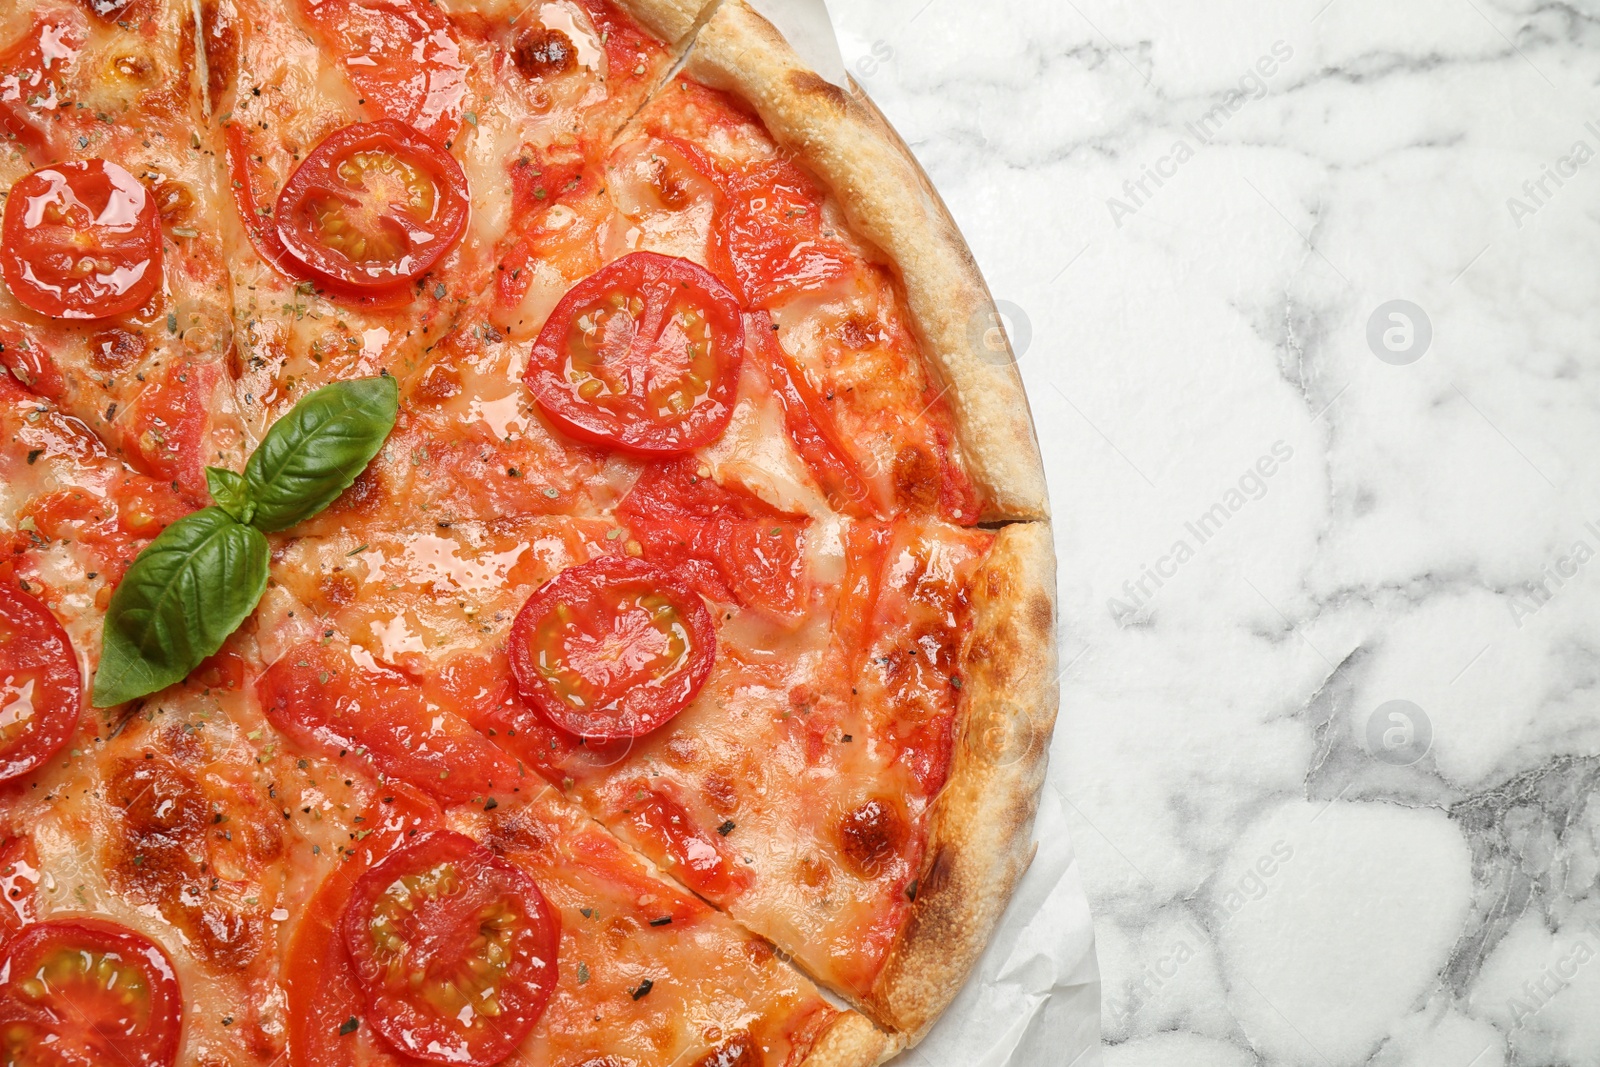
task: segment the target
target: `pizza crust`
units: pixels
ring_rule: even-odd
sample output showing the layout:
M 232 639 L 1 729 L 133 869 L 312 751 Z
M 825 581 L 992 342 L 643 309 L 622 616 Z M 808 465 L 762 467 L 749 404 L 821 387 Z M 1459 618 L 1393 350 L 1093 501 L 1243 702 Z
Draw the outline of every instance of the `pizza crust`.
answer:
M 896 268 L 904 284 L 916 332 L 954 414 L 961 452 L 985 502 L 984 521 L 1041 519 L 1049 515 L 1044 472 L 1025 393 L 1009 345 L 1001 345 L 996 308 L 974 260 L 944 204 L 901 139 L 859 89 L 850 93 L 821 78 L 800 61 L 776 29 L 742 0 L 725 0 L 701 29 L 689 51 L 684 73 L 708 86 L 732 93 L 753 106 L 776 141 L 807 166 L 838 197 L 855 231 L 875 244 Z
M 799 1067 L 875 1067 L 898 1053 L 904 1046 L 903 1040 L 880 1030 L 862 1015 L 851 1010 L 840 1014 L 829 1026 Z
M 618 5 L 661 41 L 670 45 L 681 43 L 692 31 L 701 17 L 709 17 L 716 3 L 707 3 L 703 0 L 622 0 Z
M 973 628 L 961 655 L 963 680 L 949 777 L 930 811 L 925 852 L 910 915 L 863 1005 L 879 1023 L 907 1036 L 909 1045 L 919 1040 L 963 985 L 1034 853 L 1031 831 L 1044 776 L 1059 695 L 1054 636 L 1055 568 L 1050 525 L 1042 522 L 1005 525 L 973 582 Z

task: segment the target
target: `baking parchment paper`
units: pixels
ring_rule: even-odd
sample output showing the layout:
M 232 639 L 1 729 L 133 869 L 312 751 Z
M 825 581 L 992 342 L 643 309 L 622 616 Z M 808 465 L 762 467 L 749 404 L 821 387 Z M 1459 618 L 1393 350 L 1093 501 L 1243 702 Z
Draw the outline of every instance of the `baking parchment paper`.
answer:
M 1064 760 L 1055 760 L 1045 786 L 1034 830 L 1038 852 L 966 986 L 922 1043 L 892 1061 L 893 1067 L 1100 1067 L 1100 989 L 1089 906 L 1080 880 L 1066 820 L 1064 794 L 1056 784 Z M 838 40 L 824 0 L 746 0 L 781 31 L 797 54 L 822 76 L 842 87 L 850 87 Z

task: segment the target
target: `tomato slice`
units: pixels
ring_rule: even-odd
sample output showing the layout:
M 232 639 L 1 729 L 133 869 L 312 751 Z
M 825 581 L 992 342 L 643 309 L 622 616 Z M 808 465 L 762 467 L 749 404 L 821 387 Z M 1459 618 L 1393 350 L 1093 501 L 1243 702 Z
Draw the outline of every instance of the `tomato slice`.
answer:
M 747 333 L 784 411 L 786 429 L 794 446 L 834 509 L 853 517 L 863 518 L 886 514 L 893 502 L 874 498 L 869 481 L 836 428 L 817 391 L 798 369 L 778 342 L 770 316 L 763 311 L 749 314 Z
M 196 507 L 210 502 L 204 470 L 207 459 L 211 458 L 210 440 L 217 385 L 225 372 L 219 362 L 192 362 L 173 359 L 160 368 L 146 373 L 144 389 L 129 403 L 118 422 L 121 450 L 131 465 L 148 476 L 168 484 Z
M 102 1064 L 124 1064 L 130 1067 L 167 1067 L 176 1061 L 181 1025 L 181 994 L 173 966 L 163 949 L 145 937 L 110 921 L 84 917 L 50 920 L 25 927 L 6 947 L 3 971 L 9 978 L 0 989 L 0 1055 L 5 1063 L 36 1063 L 53 1067 L 95 1067 Z
M 224 128 L 230 184 L 236 209 L 251 242 L 262 259 L 281 274 L 292 279 L 298 278 L 304 268 L 289 256 L 271 218 L 271 209 L 265 202 L 264 189 L 258 188 L 257 176 L 251 162 L 252 146 L 245 123 L 236 121 L 227 123 Z
M 672 857 L 672 873 L 693 891 L 724 908 L 754 881 L 750 868 L 738 864 L 736 856 L 723 837 L 700 825 L 676 798 L 642 778 L 628 783 L 618 794 L 622 799 L 622 810 L 612 812 L 612 823 L 626 826 L 638 839 L 651 843 L 657 852 Z
M 555 986 L 560 935 L 559 918 L 530 877 L 463 834 L 440 830 L 419 836 L 372 867 L 356 883 L 340 927 L 368 1006 L 367 1020 L 396 1050 L 421 1059 L 450 1064 L 493 1065 L 509 1055 L 538 1021 Z
M 785 619 L 797 619 L 806 609 L 809 591 L 803 544 L 809 519 L 778 511 L 748 492 L 722 486 L 709 477 L 701 477 L 694 457 L 682 457 L 667 463 L 648 467 L 616 509 L 616 516 L 640 543 L 646 559 L 678 575 L 708 598 L 753 607 Z
M 555 726 L 585 739 L 608 740 L 638 736 L 659 728 L 686 707 L 708 679 L 715 656 L 715 635 L 711 618 L 699 596 L 661 568 L 636 558 L 602 557 L 559 573 L 531 596 L 517 616 L 510 635 L 510 658 L 519 693 Z
M 162 278 L 162 250 L 158 208 L 143 184 L 119 164 L 97 159 L 51 165 L 26 175 L 10 189 L 0 233 L 0 273 L 14 296 L 32 310 L 54 318 L 91 319 L 126 313 L 140 307 L 154 293 Z
M 34 771 L 64 745 L 78 725 L 83 687 L 78 662 L 68 635 L 56 617 L 43 604 L 10 581 L 0 580 L 0 782 L 12 779 Z
M 0 938 L 8 937 L 35 920 L 37 916 L 37 887 L 40 877 L 39 858 L 34 840 L 28 836 L 8 837 L 0 847 Z
M 64 96 L 61 74 L 75 62 L 86 41 L 89 25 L 81 13 L 69 8 L 36 11 L 29 31 L 0 55 L 0 137 L 17 140 L 30 153 L 55 155 L 60 140 L 58 127 L 74 113 Z
M 580 440 L 646 454 L 675 454 L 698 448 L 718 438 L 731 418 L 744 342 L 743 327 L 735 295 L 711 273 L 689 260 L 637 251 L 606 266 L 571 288 L 550 314 L 530 354 L 525 383 L 542 410 L 558 427 Z
M 750 306 L 760 308 L 776 305 L 794 294 L 816 289 L 851 272 L 860 259 L 836 236 L 823 215 L 824 196 L 820 188 L 792 160 L 780 155 L 747 170 L 730 173 L 721 179 L 725 194 L 715 226 L 743 296 Z
M 469 212 L 467 179 L 459 164 L 450 154 L 406 123 L 387 119 L 340 128 L 327 136 L 302 161 L 285 184 L 276 205 L 277 235 L 288 253 L 314 274 L 357 290 L 387 289 L 411 280 L 426 272 L 457 243 L 464 231 Z
M 451 710 L 429 703 L 423 690 L 397 671 L 360 665 L 343 649 L 311 641 L 293 647 L 263 673 L 256 686 L 268 720 L 298 743 L 340 757 L 352 753 L 372 764 L 381 774 L 407 781 L 446 803 L 461 803 L 519 789 L 519 766 Z
M 404 121 L 437 142 L 447 142 L 460 126 L 467 89 L 464 60 L 443 9 L 434 5 L 398 0 L 301 0 L 301 6 L 330 56 L 338 56 L 347 76 L 367 105 L 388 118 Z
M 361 825 L 371 833 L 354 844 L 340 863 L 322 883 L 303 911 L 292 939 L 283 974 L 287 1002 L 288 1060 L 291 1067 L 387 1067 L 404 1062 L 397 1056 L 383 1056 L 386 1046 L 360 1026 L 355 1033 L 341 1033 L 362 993 L 338 926 L 358 876 L 406 841 L 437 828 L 444 818 L 436 802 L 404 783 L 387 783 L 359 819 Z

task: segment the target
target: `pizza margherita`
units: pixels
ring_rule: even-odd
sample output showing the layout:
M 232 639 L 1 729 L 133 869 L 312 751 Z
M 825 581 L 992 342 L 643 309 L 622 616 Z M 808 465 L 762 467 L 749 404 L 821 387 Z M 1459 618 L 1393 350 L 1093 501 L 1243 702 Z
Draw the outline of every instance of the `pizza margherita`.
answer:
M 0 1019 L 0 1063 L 340 1067 L 515 1063 L 556 1067 L 867 1067 L 919 1040 L 965 980 L 1022 871 L 1055 708 L 1052 558 L 1042 471 L 1022 390 L 966 247 L 909 154 L 865 98 L 820 79 L 739 0 L 16 0 L 0 20 Z

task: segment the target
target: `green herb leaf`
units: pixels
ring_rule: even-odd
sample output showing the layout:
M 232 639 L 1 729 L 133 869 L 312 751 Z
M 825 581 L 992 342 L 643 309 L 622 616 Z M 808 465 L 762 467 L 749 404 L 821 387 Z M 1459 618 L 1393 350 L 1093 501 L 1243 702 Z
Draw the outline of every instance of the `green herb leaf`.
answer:
M 206 476 L 209 490 L 217 505 L 239 522 L 249 524 L 254 516 L 255 507 L 246 482 L 242 475 L 226 468 L 206 467 Z
M 219 506 L 192 513 L 167 528 L 139 554 L 112 596 L 104 622 L 102 652 L 91 701 L 103 709 L 159 690 L 181 680 L 205 658 L 215 652 L 257 604 L 265 588 L 269 566 L 269 547 L 260 530 L 239 523 Z
M 380 449 L 393 426 L 398 411 L 398 388 L 393 378 L 382 376 L 334 383 L 311 393 L 275 424 L 247 462 L 244 477 L 256 509 L 252 523 L 261 530 L 271 532 L 285 529 L 319 512 L 350 486 Z

